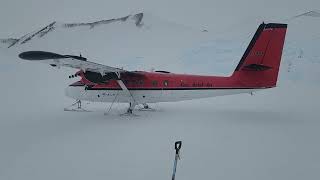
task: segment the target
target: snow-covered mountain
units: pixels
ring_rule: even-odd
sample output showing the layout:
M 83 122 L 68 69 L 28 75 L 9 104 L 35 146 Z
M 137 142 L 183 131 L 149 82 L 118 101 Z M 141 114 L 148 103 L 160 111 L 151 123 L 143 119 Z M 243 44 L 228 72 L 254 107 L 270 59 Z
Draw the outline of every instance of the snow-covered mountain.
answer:
M 192 28 L 165 20 L 147 13 L 140 13 L 123 17 L 86 23 L 64 23 L 54 22 L 33 32 L 25 34 L 20 38 L 9 38 L 0 40 L 2 51 L 6 51 L 14 57 L 20 52 L 28 50 L 43 50 L 66 54 L 81 54 L 93 61 L 117 67 L 122 67 L 131 70 L 147 70 L 154 69 L 188 73 L 228 75 L 231 74 L 243 53 L 255 30 L 253 29 L 236 39 L 225 38 L 206 29 L 198 29 Z M 317 75 L 320 64 L 319 56 L 315 53 L 319 43 L 316 39 L 312 41 L 307 41 L 309 44 L 295 38 L 295 28 L 301 26 L 293 24 L 289 29 L 283 56 L 280 79 L 316 81 L 320 79 Z M 307 74 L 304 69 L 308 69 Z
M 168 70 L 180 70 L 181 64 L 180 55 L 185 49 L 198 42 L 202 42 L 208 33 L 203 32 L 200 30 L 195 30 L 182 25 L 163 20 L 150 14 L 140 13 L 123 17 L 99 21 L 88 23 L 62 23 L 54 22 L 45 27 L 25 35 L 20 38 L 1 39 L 3 50 L 11 52 L 14 57 L 19 52 L 29 50 L 44 50 L 67 54 L 81 54 L 96 62 L 129 69 L 143 69 L 148 70 L 154 67 L 160 68 L 165 68 Z M 167 66 L 169 64 L 172 66 Z

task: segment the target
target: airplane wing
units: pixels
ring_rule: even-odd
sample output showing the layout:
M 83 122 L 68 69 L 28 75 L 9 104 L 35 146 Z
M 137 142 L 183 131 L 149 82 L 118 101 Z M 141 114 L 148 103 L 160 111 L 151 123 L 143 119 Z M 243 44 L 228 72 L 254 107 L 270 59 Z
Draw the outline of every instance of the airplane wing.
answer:
M 118 77 L 116 80 L 119 85 L 122 89 L 129 96 L 127 97 L 131 97 L 133 103 L 135 103 L 135 100 L 130 92 L 121 79 L 120 76 L 121 73 L 124 72 L 132 74 L 136 74 L 135 72 L 131 72 L 121 69 L 104 65 L 88 61 L 87 60 L 87 59 L 81 56 L 67 55 L 62 55 L 50 52 L 38 51 L 29 51 L 18 54 L 21 59 L 33 61 L 37 61 L 49 64 L 52 66 L 59 67 L 63 66 L 64 67 L 68 67 L 75 68 L 86 72 L 88 71 L 102 74 L 98 77 L 101 78 L 108 73 L 114 72 L 117 76 Z
M 102 74 L 103 75 L 110 72 L 120 73 L 121 72 L 128 72 L 122 69 L 108 66 L 88 61 L 87 60 L 86 58 L 80 56 L 66 55 L 62 55 L 50 52 L 38 51 L 28 51 L 20 54 L 18 55 L 21 59 L 33 61 L 37 61 L 48 64 L 55 67 L 68 67 L 77 69 L 82 70 L 85 72 L 90 71 Z

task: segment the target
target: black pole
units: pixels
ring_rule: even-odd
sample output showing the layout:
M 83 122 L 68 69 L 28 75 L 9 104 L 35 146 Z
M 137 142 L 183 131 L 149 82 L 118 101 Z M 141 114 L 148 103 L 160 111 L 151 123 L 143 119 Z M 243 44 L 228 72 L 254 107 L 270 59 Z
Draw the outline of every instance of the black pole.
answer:
M 175 154 L 175 158 L 174 165 L 173 169 L 172 180 L 175 180 L 176 169 L 178 161 L 179 159 L 180 161 L 180 155 L 179 155 L 182 144 L 182 141 L 179 141 L 175 142 L 175 152 L 176 150 Z

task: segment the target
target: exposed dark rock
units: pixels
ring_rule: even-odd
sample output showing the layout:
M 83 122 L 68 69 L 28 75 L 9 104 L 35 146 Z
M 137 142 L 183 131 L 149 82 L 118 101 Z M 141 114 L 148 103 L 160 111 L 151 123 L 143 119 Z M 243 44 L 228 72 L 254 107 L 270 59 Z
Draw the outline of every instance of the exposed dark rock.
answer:
M 143 17 L 143 13 L 140 13 L 132 16 L 130 15 L 123 17 L 114 19 L 104 20 L 97 21 L 88 23 L 68 23 L 63 25 L 64 27 L 69 28 L 85 26 L 87 26 L 91 28 L 94 28 L 96 26 L 106 24 L 110 24 L 110 23 L 122 21 L 123 22 L 127 21 L 129 17 L 132 17 L 133 20 L 135 20 L 135 23 L 137 27 L 141 27 L 142 26 L 141 22 Z
M 47 26 L 43 28 L 39 31 L 33 34 L 21 42 L 20 44 L 23 44 L 29 41 L 34 37 L 37 35 L 39 35 L 39 37 L 42 37 L 46 34 L 54 29 L 54 24 L 57 22 L 54 22 L 52 23 Z

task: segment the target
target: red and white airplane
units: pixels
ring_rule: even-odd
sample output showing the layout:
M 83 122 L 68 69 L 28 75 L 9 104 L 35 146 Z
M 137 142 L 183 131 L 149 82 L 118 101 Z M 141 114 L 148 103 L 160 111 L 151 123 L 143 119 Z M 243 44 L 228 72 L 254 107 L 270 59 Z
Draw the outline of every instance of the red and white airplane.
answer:
M 19 57 L 26 60 L 38 61 L 49 64 L 55 67 L 59 67 L 64 66 L 79 69 L 79 71 L 68 78 L 80 76 L 81 80 L 69 85 L 66 90 L 66 95 L 79 101 L 106 102 L 127 102 L 130 104 L 127 113 L 132 113 L 136 105 L 143 104 L 144 108 L 148 108 L 147 103 L 166 102 L 170 102 L 187 100 L 243 93 L 250 93 L 254 91 L 276 87 L 279 69 L 285 38 L 287 28 L 287 24 L 268 23 L 268 24 L 262 23 L 259 27 L 232 75 L 230 77 L 212 76 L 177 74 L 164 71 L 147 72 L 143 71 L 128 71 L 88 61 L 85 57 L 69 55 L 62 55 L 48 52 L 38 51 L 30 51 L 21 53 Z

